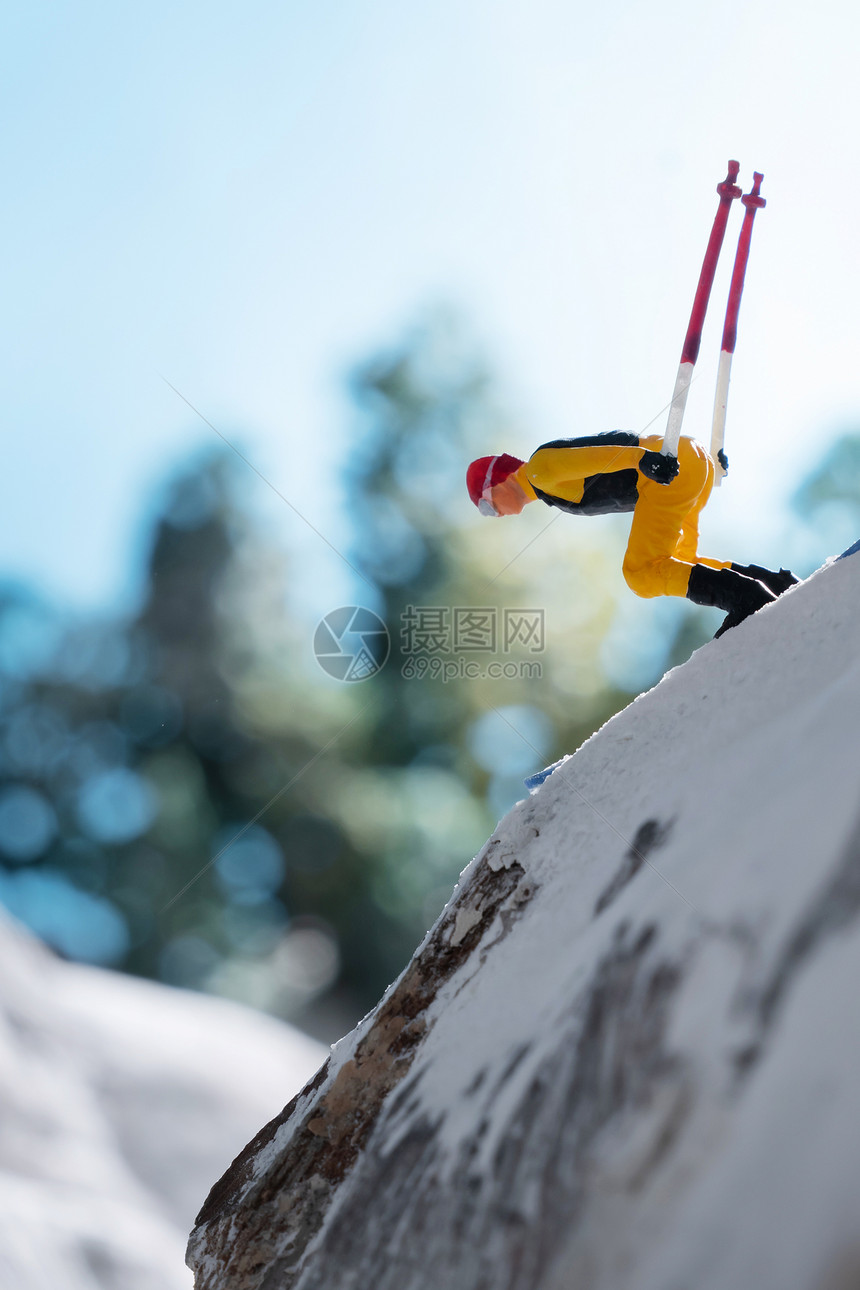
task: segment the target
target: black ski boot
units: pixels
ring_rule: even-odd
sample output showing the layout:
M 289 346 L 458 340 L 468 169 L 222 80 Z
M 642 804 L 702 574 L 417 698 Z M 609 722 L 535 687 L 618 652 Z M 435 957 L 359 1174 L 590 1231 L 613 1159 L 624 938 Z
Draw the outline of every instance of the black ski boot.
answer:
M 707 565 L 695 564 L 691 571 L 686 598 L 699 605 L 718 608 L 727 611 L 727 617 L 715 635 L 715 639 L 776 598 L 769 588 L 754 578 L 745 575 L 734 568 L 714 569 Z
M 799 580 L 787 568 L 774 571 L 756 565 L 742 566 L 732 562 L 731 569 L 747 577 L 752 578 L 762 583 L 776 596 L 783 594 L 789 587 L 797 584 Z

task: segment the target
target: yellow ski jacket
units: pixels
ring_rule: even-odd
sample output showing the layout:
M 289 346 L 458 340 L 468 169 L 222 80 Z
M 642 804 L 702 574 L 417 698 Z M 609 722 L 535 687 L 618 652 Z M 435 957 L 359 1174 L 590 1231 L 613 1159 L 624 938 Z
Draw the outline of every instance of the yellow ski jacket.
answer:
M 517 478 L 527 491 L 546 503 L 574 514 L 593 515 L 633 511 L 639 498 L 639 487 L 642 480 L 638 467 L 643 451 L 658 451 L 662 443 L 661 435 L 639 436 L 621 430 L 596 435 L 552 441 L 541 446 L 517 472 Z
M 662 445 L 662 435 L 639 436 L 619 431 L 592 436 L 554 441 L 543 445 L 515 473 L 527 495 L 574 514 L 593 515 L 635 511 L 623 567 L 624 578 L 635 593 L 646 598 L 661 595 L 686 596 L 691 568 L 698 562 L 714 568 L 729 567 L 729 562 L 698 556 L 699 516 L 710 495 L 714 480 L 714 463 L 702 445 L 685 436 L 680 439 L 678 451 L 679 474 L 668 486 L 642 476 L 637 468 L 644 451 L 658 451 Z

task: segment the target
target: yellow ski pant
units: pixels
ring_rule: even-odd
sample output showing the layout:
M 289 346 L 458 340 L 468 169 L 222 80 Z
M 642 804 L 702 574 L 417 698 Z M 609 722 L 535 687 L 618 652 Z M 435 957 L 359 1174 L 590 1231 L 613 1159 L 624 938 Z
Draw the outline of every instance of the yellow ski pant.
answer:
M 698 557 L 699 518 L 713 487 L 715 468 L 712 460 L 702 445 L 688 438 L 681 438 L 678 451 L 679 473 L 668 486 L 640 476 L 638 483 L 639 498 L 635 507 L 629 539 L 622 571 L 628 586 L 640 597 L 650 598 L 662 595 L 685 597 L 692 565 L 699 563 L 715 568 L 727 568 L 731 563 Z

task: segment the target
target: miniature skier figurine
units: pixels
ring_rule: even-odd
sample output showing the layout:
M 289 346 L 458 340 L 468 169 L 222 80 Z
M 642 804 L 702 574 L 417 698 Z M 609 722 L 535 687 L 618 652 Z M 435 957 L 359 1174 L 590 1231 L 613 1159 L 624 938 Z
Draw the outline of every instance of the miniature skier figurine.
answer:
M 516 515 L 534 499 L 580 516 L 633 511 L 633 519 L 622 571 L 632 591 L 645 598 L 663 595 L 685 597 L 696 604 L 719 608 L 728 613 L 717 636 L 769 603 L 798 580 L 787 570 L 772 571 L 758 566 L 745 566 L 698 556 L 699 516 L 711 493 L 715 476 L 715 464 L 702 445 L 685 436 L 679 439 L 677 458 L 661 454 L 661 435 L 639 436 L 621 431 L 592 436 L 554 441 L 541 446 L 526 463 L 510 454 L 479 458 L 467 470 L 467 487 L 472 500 L 484 516 Z
M 698 556 L 699 518 L 713 487 L 728 470 L 723 445 L 730 368 L 736 340 L 738 316 L 755 214 L 766 204 L 760 193 L 763 174 L 755 172 L 752 190 L 742 198 L 745 213 L 734 264 L 723 333 L 710 450 L 680 433 L 687 395 L 699 349 L 705 315 L 732 202 L 742 194 L 735 183 L 740 163 L 730 160 L 726 179 L 716 186 L 720 202 L 707 245 L 683 347 L 665 435 L 638 436 L 620 431 L 544 443 L 526 463 L 508 454 L 480 458 L 467 468 L 467 488 L 480 513 L 492 516 L 519 514 L 527 503 L 536 499 L 571 513 L 589 515 L 633 511 L 633 519 L 622 571 L 629 587 L 642 598 L 663 595 L 686 597 L 694 603 L 727 611 L 717 637 L 777 597 L 798 581 L 789 570 L 772 571 Z

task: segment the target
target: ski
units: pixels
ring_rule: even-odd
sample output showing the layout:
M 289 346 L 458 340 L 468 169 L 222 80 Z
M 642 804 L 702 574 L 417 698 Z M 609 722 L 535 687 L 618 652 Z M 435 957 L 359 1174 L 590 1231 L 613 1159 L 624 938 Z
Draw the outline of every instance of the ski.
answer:
M 752 191 L 742 197 L 745 213 L 738 243 L 729 293 L 720 354 L 712 427 L 710 455 L 717 464 L 715 484 L 719 485 L 726 472 L 727 464 L 723 449 L 728 391 L 732 361 L 735 347 L 739 312 L 749 254 L 754 219 L 757 210 L 765 206 L 767 201 L 759 195 L 764 175 L 754 171 Z
M 740 167 L 737 161 L 729 160 L 727 178 L 717 186 L 719 204 L 705 253 L 683 348 L 661 451 L 663 455 L 676 456 L 689 387 L 698 355 L 704 321 L 732 201 L 741 196 L 741 189 L 735 183 Z
M 556 769 L 567 759 L 566 755 L 539 771 L 525 778 L 523 782 L 525 787 L 532 793 L 551 776 Z

